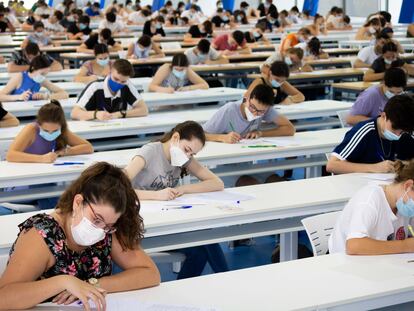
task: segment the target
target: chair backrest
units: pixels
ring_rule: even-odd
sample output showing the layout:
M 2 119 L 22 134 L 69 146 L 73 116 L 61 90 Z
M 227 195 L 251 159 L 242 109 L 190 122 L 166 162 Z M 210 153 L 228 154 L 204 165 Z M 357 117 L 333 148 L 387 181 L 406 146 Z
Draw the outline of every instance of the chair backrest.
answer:
M 340 121 L 341 125 L 343 128 L 350 127 L 352 126 L 346 122 L 346 118 L 348 115 L 350 110 L 340 110 L 342 111 L 337 111 L 337 114 Z
M 11 140 L 3 140 L 5 141 L 0 140 L 0 159 L 1 161 L 5 160 L 7 152 L 10 146 L 13 141 Z
M 8 254 L 0 254 L 0 276 L 2 275 L 6 268 L 9 256 Z
M 328 241 L 331 234 L 334 228 L 335 223 L 341 212 L 342 211 L 337 211 L 318 215 L 309 217 L 302 219 L 302 223 L 305 228 L 307 234 L 311 243 L 312 249 L 314 256 L 325 255 L 328 251 Z

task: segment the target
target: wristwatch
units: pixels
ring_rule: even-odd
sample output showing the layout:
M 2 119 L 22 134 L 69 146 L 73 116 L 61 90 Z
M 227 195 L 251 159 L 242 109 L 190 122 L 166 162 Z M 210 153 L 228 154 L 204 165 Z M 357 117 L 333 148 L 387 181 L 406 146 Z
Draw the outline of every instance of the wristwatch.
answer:
M 95 287 L 100 288 L 99 280 L 96 278 L 89 278 L 88 281 L 89 284 L 94 286 Z
M 126 118 L 127 112 L 124 110 L 120 110 L 120 112 L 122 116 L 122 118 Z
M 93 116 L 94 121 L 97 117 L 98 110 L 95 110 Z

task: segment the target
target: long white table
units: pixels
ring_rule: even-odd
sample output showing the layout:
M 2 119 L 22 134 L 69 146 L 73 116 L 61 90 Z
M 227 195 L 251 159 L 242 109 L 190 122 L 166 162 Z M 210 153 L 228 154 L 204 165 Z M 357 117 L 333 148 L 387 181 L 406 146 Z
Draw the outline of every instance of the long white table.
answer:
M 58 81 L 64 81 L 69 82 L 73 81 L 75 75 L 77 75 L 80 70 L 81 69 L 63 69 L 65 70 L 56 71 L 52 71 L 47 74 L 47 79 L 53 82 Z M 2 72 L 0 69 L 0 84 L 6 84 L 14 75 L 21 74 L 19 73 L 14 73 Z
M 118 311 L 123 311 L 134 306 L 138 307 L 146 303 L 200 308 L 207 307 L 222 311 L 249 311 L 253 310 L 268 311 L 305 311 L 321 311 L 368 310 L 391 306 L 389 310 L 409 310 L 408 308 L 400 309 L 403 303 L 412 302 L 414 294 L 414 279 L 412 275 L 412 263 L 407 261 L 414 259 L 414 255 L 362 256 L 349 256 L 342 254 L 334 254 L 281 263 L 182 280 L 163 283 L 157 287 L 136 291 L 112 294 L 107 297 L 109 310 Z M 33 310 L 65 310 L 63 307 L 40 305 Z M 144 305 L 141 310 L 152 310 Z M 118 305 L 123 307 L 110 308 Z
M 142 214 L 146 230 L 142 246 L 149 252 L 155 252 L 225 241 L 241 238 L 264 236 L 275 234 L 282 234 L 281 242 L 282 250 L 281 259 L 288 259 L 295 258 L 296 233 L 303 228 L 300 222 L 302 218 L 310 215 L 342 209 L 345 204 L 355 192 L 371 181 L 366 174 L 347 174 L 275 183 L 236 188 L 228 190 L 242 194 L 255 195 L 254 199 L 247 201 L 242 201 L 237 209 L 225 209 L 223 203 L 214 203 L 183 210 L 175 210 L 164 212 L 151 210 L 151 206 L 143 202 Z M 8 252 L 17 235 L 18 229 L 17 225 L 37 212 L 8 215 L 0 217 L 0 255 Z

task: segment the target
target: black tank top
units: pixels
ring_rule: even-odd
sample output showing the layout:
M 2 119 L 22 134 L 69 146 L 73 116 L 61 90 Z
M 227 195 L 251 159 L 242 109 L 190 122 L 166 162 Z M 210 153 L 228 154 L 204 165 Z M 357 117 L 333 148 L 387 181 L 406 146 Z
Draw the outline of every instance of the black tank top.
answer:
M 277 91 L 276 95 L 274 97 L 274 104 L 280 104 L 288 95 L 282 91 L 280 87 L 278 87 L 276 88 L 270 85 L 273 89 Z M 268 85 L 264 78 L 262 76 L 261 79 L 263 83 L 264 84 Z

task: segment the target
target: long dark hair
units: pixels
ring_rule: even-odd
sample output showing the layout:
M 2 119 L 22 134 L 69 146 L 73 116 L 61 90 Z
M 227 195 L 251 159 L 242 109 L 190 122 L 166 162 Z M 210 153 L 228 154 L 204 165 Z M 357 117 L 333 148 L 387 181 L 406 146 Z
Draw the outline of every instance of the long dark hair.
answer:
M 63 149 L 67 146 L 67 134 L 68 128 L 67 123 L 64 112 L 59 101 L 55 100 L 51 100 L 50 102 L 42 106 L 38 111 L 36 119 L 38 124 L 41 125 L 46 122 L 55 123 L 61 125 L 61 134 L 56 140 L 56 150 Z
M 29 70 L 30 74 L 32 72 L 40 69 L 49 68 L 51 65 L 51 61 L 44 55 L 39 55 L 35 57 L 34 57 L 30 64 L 28 72 Z
M 120 213 L 121 215 L 115 225 L 117 230 L 115 234 L 123 250 L 132 249 L 136 249 L 143 237 L 144 227 L 142 218 L 139 214 L 140 204 L 137 194 L 133 188 L 129 179 L 121 169 L 115 166 L 105 162 L 98 162 L 85 170 L 66 190 L 61 196 L 57 205 L 57 212 L 63 214 L 70 214 L 73 210 L 73 202 L 74 198 L 78 193 L 83 196 L 85 203 L 99 204 L 107 204 L 113 207 L 116 213 Z

